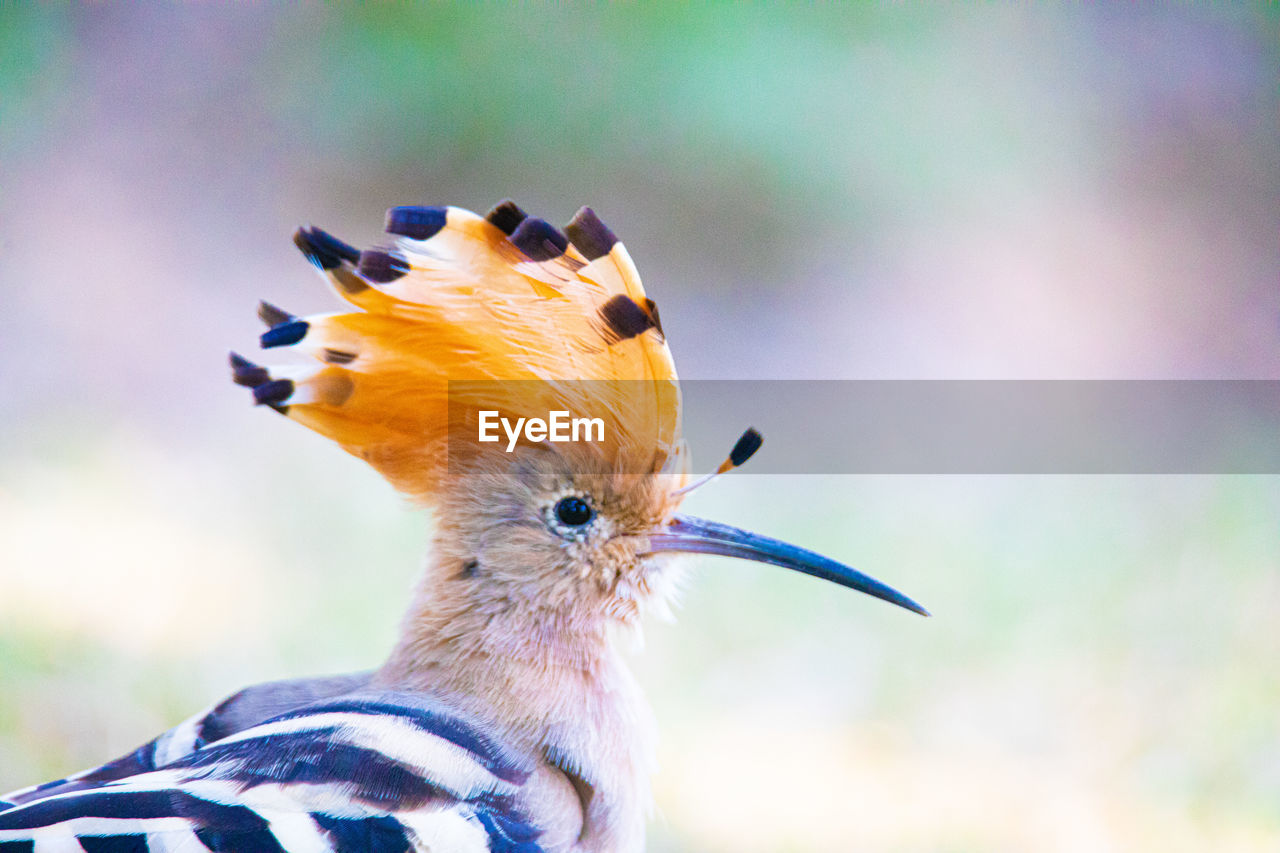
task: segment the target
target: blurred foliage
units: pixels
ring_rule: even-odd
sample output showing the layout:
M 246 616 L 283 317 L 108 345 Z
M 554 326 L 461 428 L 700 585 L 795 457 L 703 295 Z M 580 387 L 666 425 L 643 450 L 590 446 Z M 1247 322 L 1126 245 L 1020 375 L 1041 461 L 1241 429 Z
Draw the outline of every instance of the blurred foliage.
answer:
M 1274 5 L 985 7 L 661 3 L 639 5 L 3 6 L 0 17 L 0 617 L 0 789 L 55 777 L 119 754 L 248 681 L 375 666 L 390 643 L 429 528 L 364 467 L 291 424 L 250 409 L 224 376 L 223 352 L 253 339 L 252 300 L 262 296 L 303 312 L 331 307 L 287 241 L 306 217 L 364 246 L 391 203 L 454 203 L 481 210 L 506 195 L 555 221 L 588 202 L 625 238 L 656 300 L 685 377 L 1280 377 L 1273 226 L 1280 214 L 1280 14 Z M 899 586 L 936 611 L 929 622 L 767 567 L 699 562 L 679 626 L 653 626 L 636 666 L 654 702 L 664 740 L 652 850 L 1272 850 L 1280 833 L 1280 697 L 1273 669 L 1280 652 L 1280 494 L 1275 477 L 755 477 L 738 473 L 692 499 L 689 510 L 817 548 Z

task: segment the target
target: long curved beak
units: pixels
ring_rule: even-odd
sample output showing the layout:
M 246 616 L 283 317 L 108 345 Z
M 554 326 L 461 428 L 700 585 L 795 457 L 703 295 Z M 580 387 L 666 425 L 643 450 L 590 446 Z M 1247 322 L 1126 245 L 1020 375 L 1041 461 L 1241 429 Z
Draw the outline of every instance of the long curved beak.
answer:
M 650 553 L 671 552 L 687 552 L 730 556 L 780 566 L 830 581 L 875 597 L 925 616 L 931 615 L 926 609 L 908 597 L 875 579 L 840 563 L 803 548 L 723 524 L 689 516 L 677 515 L 667 526 L 649 535 Z

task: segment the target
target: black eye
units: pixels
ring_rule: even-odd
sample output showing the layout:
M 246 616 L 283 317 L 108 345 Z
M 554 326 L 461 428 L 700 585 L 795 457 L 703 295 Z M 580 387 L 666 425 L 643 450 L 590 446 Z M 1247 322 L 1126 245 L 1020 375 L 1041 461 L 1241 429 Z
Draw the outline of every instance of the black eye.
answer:
M 554 508 L 556 517 L 565 526 L 580 527 L 591 521 L 595 513 L 584 499 L 577 497 L 565 497 L 558 501 Z

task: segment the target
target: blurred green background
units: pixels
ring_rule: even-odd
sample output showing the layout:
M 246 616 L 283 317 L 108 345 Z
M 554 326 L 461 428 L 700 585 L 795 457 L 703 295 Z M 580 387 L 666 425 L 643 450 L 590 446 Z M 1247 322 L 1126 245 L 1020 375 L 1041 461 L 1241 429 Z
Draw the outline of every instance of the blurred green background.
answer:
M 383 209 L 399 203 L 451 203 L 482 211 L 503 196 L 560 223 L 588 203 L 624 238 L 657 302 L 683 376 L 702 378 L 1280 378 L 1280 85 L 1280 16 L 1273 5 L 896 8 L 720 5 L 314 7 L 117 4 L 87 8 L 5 5 L 0 26 L 0 790 L 59 776 L 114 756 L 249 681 L 375 666 L 389 647 L 430 527 L 369 470 L 303 429 L 257 409 L 226 379 L 225 350 L 253 351 L 257 297 L 305 314 L 335 306 L 288 240 L 308 220 L 362 246 L 378 242 Z M 932 621 L 768 567 L 700 561 L 677 625 L 652 625 L 637 664 L 664 737 L 650 849 L 728 851 L 1276 850 L 1280 833 L 1280 477 L 763 477 L 742 473 L 697 494 L 689 510 L 814 547 L 893 583 L 935 610 Z

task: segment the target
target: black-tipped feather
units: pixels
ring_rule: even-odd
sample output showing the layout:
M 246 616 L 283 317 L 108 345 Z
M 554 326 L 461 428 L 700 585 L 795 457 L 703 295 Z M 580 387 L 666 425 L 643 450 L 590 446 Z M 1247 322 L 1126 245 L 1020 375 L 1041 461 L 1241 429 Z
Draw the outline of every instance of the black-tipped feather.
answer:
M 486 220 L 497 227 L 505 234 L 510 236 L 523 221 L 527 218 L 527 214 L 517 205 L 509 199 L 501 202 L 489 211 L 486 215 Z
M 523 220 L 508 239 L 531 260 L 539 262 L 551 260 L 563 255 L 568 246 L 568 240 L 565 235 L 545 220 L 532 217 Z
M 259 302 L 257 313 L 260 320 L 269 327 L 274 327 L 287 322 L 295 318 L 294 315 L 264 300 Z
M 394 253 L 382 250 L 367 250 L 361 253 L 358 269 L 359 273 L 370 281 L 381 284 L 389 283 L 408 273 L 409 265 L 406 259 Z
M 566 227 L 565 231 L 571 243 L 589 261 L 593 261 L 608 254 L 618 241 L 616 236 L 598 217 L 590 207 L 582 207 Z
M 386 215 L 385 231 L 389 233 L 418 240 L 427 240 L 444 228 L 447 220 L 447 208 L 436 206 L 400 206 L 389 209 Z
M 255 403 L 261 405 L 278 405 L 283 403 L 294 393 L 294 382 L 289 379 L 278 379 L 268 381 L 253 388 Z
M 296 318 L 276 325 L 269 329 L 260 336 L 260 344 L 264 349 L 295 344 L 303 338 L 309 329 L 309 325 L 307 321 Z
M 654 319 L 639 305 L 625 294 L 617 294 L 600 307 L 599 314 L 604 326 L 605 338 L 612 344 L 635 337 L 651 328 L 657 328 Z
M 255 364 L 234 352 L 230 356 L 230 363 L 232 370 L 232 377 L 234 382 L 239 385 L 252 388 L 264 384 L 270 380 L 269 371 L 265 368 Z
M 761 434 L 753 428 L 748 428 L 737 441 L 730 454 L 729 459 L 733 467 L 739 467 L 747 461 L 758 451 L 762 444 L 763 438 Z
M 646 297 L 646 308 L 653 321 L 654 326 L 660 335 L 665 338 L 665 334 L 663 330 L 657 305 L 652 299 Z
M 331 270 L 341 266 L 343 261 L 355 264 L 359 258 L 359 251 L 352 246 L 334 237 L 321 229 L 312 227 L 301 227 L 294 235 L 294 243 L 311 262 L 323 270 Z

